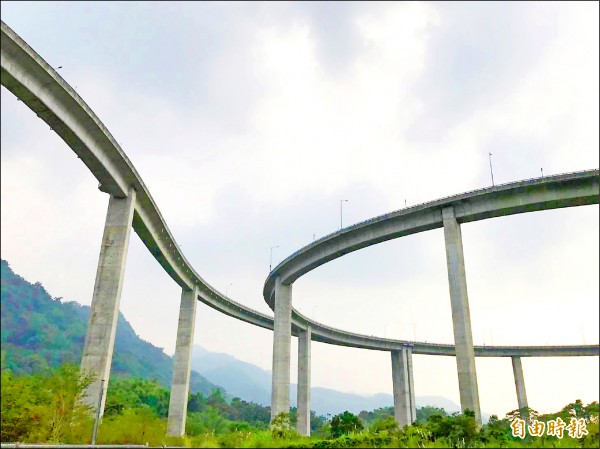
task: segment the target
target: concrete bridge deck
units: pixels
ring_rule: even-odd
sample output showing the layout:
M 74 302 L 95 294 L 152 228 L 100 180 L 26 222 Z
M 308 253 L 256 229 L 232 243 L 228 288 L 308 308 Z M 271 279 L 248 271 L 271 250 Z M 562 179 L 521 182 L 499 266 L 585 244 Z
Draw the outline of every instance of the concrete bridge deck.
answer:
M 599 204 L 599 171 L 596 169 L 579 172 L 563 174 L 508 183 L 451 196 L 410 207 L 376 217 L 348 227 L 317 240 L 295 252 L 276 266 L 268 276 L 263 289 L 263 297 L 273 310 L 275 278 L 280 277 L 283 284 L 288 285 L 310 271 L 328 262 L 354 251 L 389 240 L 443 227 L 442 209 L 453 206 L 458 224 L 496 217 L 543 210 L 592 204 Z

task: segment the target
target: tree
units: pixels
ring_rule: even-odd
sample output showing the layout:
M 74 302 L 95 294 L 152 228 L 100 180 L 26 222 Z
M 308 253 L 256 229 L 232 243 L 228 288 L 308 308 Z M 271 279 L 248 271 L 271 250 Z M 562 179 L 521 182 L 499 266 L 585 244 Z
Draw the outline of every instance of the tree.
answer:
M 525 420 L 533 420 L 537 419 L 540 415 L 536 410 L 526 407 L 525 408 L 512 410 L 511 412 L 507 413 L 505 419 L 511 421 L 516 418 L 519 418 Z
M 91 377 L 81 375 L 78 367 L 67 364 L 52 371 L 50 375 L 42 376 L 15 376 L 9 372 L 2 372 L 1 399 L 2 404 L 1 415 L 1 440 L 6 441 L 67 443 L 74 442 L 82 442 L 90 433 L 92 421 L 88 408 L 78 400 L 91 381 Z
M 353 414 L 348 411 L 344 411 L 344 412 L 333 417 L 331 423 L 331 434 L 333 438 L 337 438 L 344 434 L 348 434 L 354 431 L 362 430 L 364 427 L 361 421 L 357 416 Z
M 417 409 L 416 412 L 417 417 L 417 421 L 424 423 L 428 421 L 430 417 L 434 415 L 438 415 L 443 417 L 448 416 L 447 412 L 442 408 L 431 406 L 424 406 Z
M 315 414 L 317 413 L 311 410 L 310 415 L 310 420 L 311 432 L 314 432 L 319 430 L 323 428 L 325 424 L 326 420 L 326 418 L 322 416 Z
M 167 417 L 168 413 L 169 399 L 170 395 L 169 391 L 158 384 L 156 380 L 149 380 L 140 378 L 121 376 L 113 376 L 110 380 L 106 402 L 105 413 L 106 416 L 121 414 L 125 409 L 149 407 L 160 417 Z
M 427 427 L 431 432 L 432 436 L 436 439 L 443 438 L 452 444 L 470 444 L 479 436 L 479 428 L 475 418 L 474 412 L 466 409 L 464 414 L 456 413 L 450 416 L 443 417 L 440 415 L 432 415 L 429 419 Z
M 198 393 L 190 395 L 188 402 L 187 409 L 188 413 L 193 412 L 198 412 L 203 410 L 206 406 L 206 400 L 202 392 L 198 392 Z
M 504 445 L 505 442 L 508 441 L 508 437 L 511 433 L 509 421 L 503 420 L 498 419 L 497 415 L 491 415 L 486 426 L 482 429 L 481 436 L 484 443 L 489 444 Z
M 205 433 L 221 434 L 227 432 L 230 423 L 214 406 L 208 406 L 201 412 L 195 412 L 189 413 L 186 423 L 186 433 L 189 435 L 197 435 Z
M 270 425 L 273 438 L 286 439 L 297 435 L 297 433 L 292 427 L 289 413 L 281 412 L 272 420 Z
M 31 409 L 36 403 L 36 395 L 37 383 L 26 377 L 15 377 L 11 372 L 3 371 L 1 375 L 1 411 L 0 415 L 1 423 L 1 430 L 0 439 L 4 442 L 10 442 L 25 441 L 30 429 L 36 424 Z

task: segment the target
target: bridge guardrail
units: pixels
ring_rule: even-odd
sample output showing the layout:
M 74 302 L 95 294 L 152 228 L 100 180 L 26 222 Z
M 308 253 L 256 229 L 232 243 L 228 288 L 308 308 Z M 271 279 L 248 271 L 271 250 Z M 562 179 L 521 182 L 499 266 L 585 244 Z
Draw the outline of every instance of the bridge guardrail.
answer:
M 366 224 L 376 223 L 386 219 L 396 214 L 425 206 L 430 206 L 444 202 L 450 199 L 458 199 L 461 197 L 488 190 L 493 191 L 499 188 L 509 186 L 516 187 L 534 182 L 558 179 L 571 175 L 581 175 L 589 173 L 599 172 L 599 168 L 569 172 L 553 175 L 508 182 L 487 187 L 480 188 L 427 201 L 396 210 L 364 220 L 344 228 L 321 237 L 299 249 L 286 258 L 273 268 L 269 275 L 274 272 L 282 265 L 303 252 L 330 238 L 361 227 Z

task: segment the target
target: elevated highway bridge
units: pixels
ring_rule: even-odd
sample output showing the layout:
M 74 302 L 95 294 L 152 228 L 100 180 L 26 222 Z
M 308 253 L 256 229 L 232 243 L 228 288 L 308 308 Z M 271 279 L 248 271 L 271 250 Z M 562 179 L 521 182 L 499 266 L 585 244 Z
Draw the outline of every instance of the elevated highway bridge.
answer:
M 111 363 L 119 304 L 130 233 L 132 228 L 156 260 L 182 289 L 180 312 L 169 413 L 169 434 L 182 435 L 184 431 L 196 304 L 198 300 L 225 314 L 253 325 L 274 331 L 272 415 L 289 410 L 290 339 L 292 335 L 299 337 L 298 430 L 303 434 L 310 433 L 310 341 L 391 352 L 396 418 L 401 425 L 415 421 L 415 410 L 411 354 L 456 356 L 462 408 L 474 410 L 479 419 L 479 401 L 473 357 L 512 357 L 519 408 L 527 407 L 520 357 L 599 356 L 599 345 L 552 346 L 474 346 L 472 342 L 460 228 L 461 223 L 513 214 L 599 203 L 599 169 L 515 182 L 448 197 L 386 214 L 346 228 L 315 241 L 286 258 L 267 276 L 263 291 L 264 299 L 275 313 L 271 316 L 258 312 L 222 294 L 199 275 L 185 257 L 143 181 L 121 147 L 96 115 L 71 86 L 3 21 L 1 27 L 1 83 L 55 131 L 89 169 L 99 182 L 99 189 L 110 196 L 81 368 L 95 375 L 97 380 L 87 389 L 89 403 L 94 409 L 101 389 L 106 390 Z M 344 331 L 310 320 L 292 307 L 291 285 L 302 275 L 330 261 L 357 250 L 392 239 L 443 227 L 445 234 L 455 340 L 455 345 L 387 339 Z M 104 408 L 104 399 L 100 406 L 100 414 Z

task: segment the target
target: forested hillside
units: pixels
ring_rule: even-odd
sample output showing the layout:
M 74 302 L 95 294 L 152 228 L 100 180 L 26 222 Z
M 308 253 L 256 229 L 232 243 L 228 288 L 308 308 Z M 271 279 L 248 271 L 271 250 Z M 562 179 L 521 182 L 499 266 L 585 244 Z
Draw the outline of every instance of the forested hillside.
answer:
M 3 367 L 17 373 L 30 373 L 37 372 L 69 362 L 79 365 L 83 348 L 88 317 L 90 308 L 74 302 L 63 302 L 61 298 L 52 298 L 40 283 L 32 284 L 13 272 L 7 261 L 1 260 L 1 343 Z M 165 354 L 163 350 L 139 338 L 123 315 L 119 314 L 114 353 L 111 372 L 149 379 L 156 379 L 162 386 L 170 386 L 172 370 L 172 358 Z M 208 381 L 196 372 L 192 371 L 190 388 L 193 393 L 200 392 L 208 395 L 215 389 L 220 388 Z

